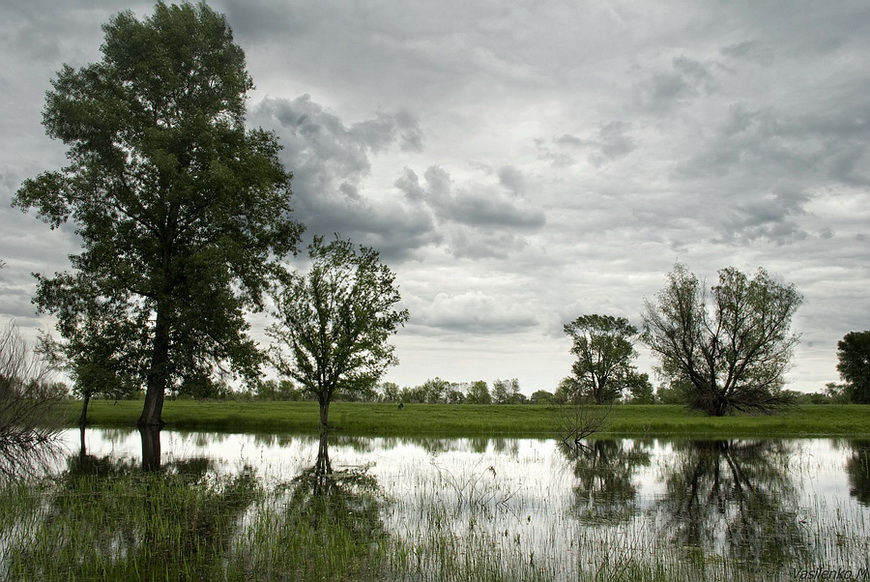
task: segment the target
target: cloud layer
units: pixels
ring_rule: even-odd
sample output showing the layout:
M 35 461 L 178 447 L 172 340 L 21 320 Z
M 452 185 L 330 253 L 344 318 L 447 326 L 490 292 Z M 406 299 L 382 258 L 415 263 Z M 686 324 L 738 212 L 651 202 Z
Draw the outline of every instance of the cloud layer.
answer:
M 215 0 L 210 4 L 227 15 L 257 86 L 250 100 L 248 123 L 275 131 L 284 147 L 281 159 L 294 174 L 294 211 L 312 235 L 338 233 L 376 248 L 395 270 L 412 320 L 396 339 L 402 363 L 389 378 L 408 385 L 436 375 L 458 381 L 517 376 L 525 390 L 550 389 L 570 370 L 569 344 L 560 325 L 585 312 L 625 316 L 637 323 L 643 300 L 663 286 L 666 272 L 679 260 L 710 281 L 727 264 L 749 271 L 761 266 L 796 284 L 805 297 L 794 326 L 804 336 L 790 377 L 796 389 L 815 390 L 836 379 L 836 343 L 847 331 L 870 329 L 868 230 L 870 223 L 870 73 L 864 63 L 870 51 L 870 6 L 862 1 L 769 3 L 516 2 L 505 5 L 471 1 L 425 4 Z M 61 5 L 38 1 L 0 8 L 4 109 L 0 116 L 0 210 L 3 317 L 23 318 L 34 327 L 48 324 L 29 309 L 30 271 L 60 271 L 76 245 L 72 227 L 55 233 L 7 204 L 22 180 L 63 163 L 63 148 L 44 139 L 39 117 L 48 81 L 65 61 L 76 66 L 99 58 L 100 24 L 121 9 L 148 14 L 151 4 L 65 2 Z

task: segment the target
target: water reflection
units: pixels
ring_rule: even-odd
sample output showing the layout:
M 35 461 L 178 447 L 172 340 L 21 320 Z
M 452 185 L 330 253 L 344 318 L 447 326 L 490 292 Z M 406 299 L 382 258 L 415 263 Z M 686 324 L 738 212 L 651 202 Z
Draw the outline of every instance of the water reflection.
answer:
M 251 566 L 265 579 L 357 579 L 361 569 L 373 568 L 379 543 L 386 543 L 387 536 L 381 513 L 385 498 L 376 478 L 370 474 L 368 465 L 334 467 L 330 458 L 329 434 L 325 432 L 320 435 L 315 462 L 279 489 L 286 492 L 274 499 L 271 508 L 258 513 L 252 528 L 254 535 L 249 541 L 254 551 L 269 550 L 268 558 Z M 350 439 L 347 444 L 352 445 L 357 439 Z M 378 578 L 372 571 L 367 575 Z
M 847 459 L 846 466 L 850 488 L 850 494 L 857 499 L 858 502 L 865 506 L 870 506 L 870 440 L 855 440 L 850 443 L 852 450 L 851 456 Z
M 636 579 L 755 579 L 761 569 L 768 579 L 788 579 L 796 567 L 819 563 L 858 568 L 868 566 L 868 441 L 841 441 L 721 440 L 717 441 L 595 440 L 569 450 L 552 440 L 480 438 L 465 439 L 365 438 L 336 435 L 244 435 L 172 432 L 89 431 L 87 437 L 72 431 L 65 436 L 69 450 L 50 478 L 0 486 L 0 579 L 222 579 L 245 580 L 332 579 L 360 580 L 521 579 L 584 579 L 597 572 L 602 579 L 630 569 Z
M 800 558 L 805 554 L 806 543 L 798 514 L 799 502 L 798 493 L 789 471 L 790 445 L 784 441 L 768 439 L 764 440 L 718 440 L 678 442 L 674 444 L 675 457 L 665 471 L 666 492 L 660 502 L 664 522 L 661 531 L 693 559 L 709 554 L 725 554 L 742 562 L 780 564 Z
M 7 444 L 9 443 L 0 444 L 0 486 L 10 483 L 18 482 L 43 476 L 52 472 L 56 465 L 58 456 L 63 454 L 59 444 L 50 441 L 34 445 L 30 444 L 22 445 L 17 443 Z
M 638 486 L 633 479 L 637 468 L 650 465 L 649 442 L 608 439 L 594 439 L 596 440 L 568 444 L 564 442 L 559 443 L 560 450 L 573 465 L 573 473 L 577 481 L 574 490 L 574 504 L 578 517 L 585 522 L 594 523 L 614 523 L 630 519 L 637 512 L 638 496 Z
M 212 579 L 221 569 L 221 557 L 228 549 L 235 533 L 235 524 L 258 495 L 258 480 L 253 471 L 245 470 L 230 478 L 217 480 L 213 476 L 214 462 L 206 458 L 192 458 L 166 463 L 161 467 L 144 458 L 141 467 L 133 460 L 88 454 L 84 447 L 68 457 L 65 470 L 46 485 L 45 499 L 18 536 L 9 536 L 5 555 L 11 579 Z M 148 434 L 147 447 L 153 446 Z

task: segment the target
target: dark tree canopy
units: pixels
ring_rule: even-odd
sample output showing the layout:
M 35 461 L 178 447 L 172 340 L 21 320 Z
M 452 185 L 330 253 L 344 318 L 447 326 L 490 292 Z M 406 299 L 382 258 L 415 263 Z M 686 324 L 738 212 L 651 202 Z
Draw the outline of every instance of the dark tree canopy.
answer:
M 590 401 L 596 404 L 612 403 L 620 397 L 623 391 L 633 383 L 635 374 L 632 361 L 636 356 L 632 340 L 638 334 L 637 329 L 624 318 L 605 315 L 592 314 L 577 317 L 574 321 L 564 325 L 564 332 L 573 339 L 571 353 L 577 358 L 572 366 L 574 385 L 579 392 L 572 400 Z
M 790 321 L 802 299 L 792 284 L 781 284 L 760 268 L 752 279 L 732 267 L 719 270 L 719 281 L 708 294 L 697 277 L 678 264 L 668 278 L 668 283 L 654 301 L 647 301 L 643 318 L 643 339 L 660 361 L 659 373 L 674 385 L 687 386 L 690 406 L 717 417 L 732 411 L 772 411 L 788 402 L 788 397 L 781 392 L 783 377 L 800 336 L 790 333 Z
M 292 272 L 274 294 L 276 323 L 268 329 L 268 333 L 277 343 L 273 348 L 275 366 L 280 373 L 297 381 L 319 400 L 321 429 L 327 429 L 329 405 L 337 394 L 366 393 L 373 390 L 388 366 L 397 363 L 393 346 L 387 341 L 408 318 L 408 311 L 394 308 L 400 299 L 393 272 L 380 262 L 378 253 L 369 247 L 356 247 L 349 241 L 338 238 L 326 245 L 320 237 L 316 237 L 309 247 L 309 257 L 312 263 L 307 275 Z
M 870 330 L 860 332 L 848 332 L 842 340 L 838 342 L 838 360 L 837 369 L 846 384 L 846 393 L 852 403 L 870 404 Z
M 112 364 L 98 373 L 117 370 L 147 389 L 140 425 L 160 425 L 164 392 L 185 382 L 201 382 L 222 371 L 257 376 L 261 355 L 247 334 L 246 311 L 262 309 L 262 294 L 281 269 L 278 260 L 297 249 L 302 227 L 290 217 L 290 177 L 277 158 L 279 147 L 273 134 L 244 128 L 246 94 L 252 87 L 242 49 L 235 44 L 227 20 L 204 4 L 167 5 L 158 3 L 152 16 L 141 21 L 125 11 L 103 26 L 102 61 L 77 69 L 64 65 L 47 94 L 43 123 L 49 136 L 67 144 L 69 165 L 25 181 L 14 200 L 22 209 L 33 208 L 53 228 L 72 221 L 82 242 L 82 253 L 70 257 L 72 272 L 38 276 L 37 307 L 56 316 L 68 357 L 77 362 L 91 353 L 118 354 L 115 361 L 99 359 L 93 364 Z

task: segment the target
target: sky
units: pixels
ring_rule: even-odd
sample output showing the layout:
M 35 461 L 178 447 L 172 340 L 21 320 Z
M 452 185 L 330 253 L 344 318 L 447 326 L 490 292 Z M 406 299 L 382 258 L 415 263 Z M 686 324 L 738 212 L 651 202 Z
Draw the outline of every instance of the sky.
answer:
M 453 382 L 518 378 L 522 391 L 553 390 L 571 368 L 570 342 L 562 326 L 580 315 L 595 313 L 624 317 L 639 327 L 645 299 L 653 299 L 678 261 L 712 286 L 720 269 L 730 265 L 750 274 L 761 266 L 784 282 L 794 283 L 804 300 L 791 325 L 802 338 L 787 378 L 789 388 L 810 393 L 838 380 L 836 344 L 849 331 L 870 330 L 870 66 L 870 2 L 766 1 L 445 0 L 441 2 L 209 0 L 209 5 L 226 15 L 256 86 L 248 101 L 248 125 L 274 131 L 283 145 L 282 162 L 293 174 L 293 208 L 309 235 L 342 236 L 377 249 L 395 274 L 410 320 L 393 339 L 400 362 L 384 379 L 412 387 L 437 376 Z M 100 60 L 101 25 L 121 10 L 151 15 L 154 3 L 107 0 L 10 0 L 0 4 L 0 192 L 0 320 L 14 319 L 27 332 L 52 327 L 51 319 L 33 313 L 34 273 L 68 270 L 67 256 L 79 248 L 71 224 L 56 231 L 9 204 L 23 180 L 64 165 L 64 147 L 46 137 L 40 121 L 45 92 L 62 65 L 80 66 Z M 653 375 L 654 358 L 638 343 L 638 370 Z M 266 342 L 264 317 L 253 317 L 253 336 Z

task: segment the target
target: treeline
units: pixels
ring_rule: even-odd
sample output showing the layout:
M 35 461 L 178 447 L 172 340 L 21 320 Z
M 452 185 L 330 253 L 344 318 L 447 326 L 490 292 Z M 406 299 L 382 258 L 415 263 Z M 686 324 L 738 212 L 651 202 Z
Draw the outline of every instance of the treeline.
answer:
M 436 377 L 416 386 L 402 387 L 392 382 L 383 382 L 370 389 L 335 395 L 337 401 L 348 402 L 391 403 L 398 405 L 411 404 L 484 404 L 561 405 L 578 404 L 583 401 L 571 396 L 570 378 L 564 378 L 553 392 L 541 389 L 534 391 L 529 395 L 522 392 L 517 378 L 508 380 L 496 379 L 491 384 L 483 380 L 468 382 L 453 382 Z M 317 400 L 316 394 L 306 390 L 290 380 L 268 379 L 237 389 L 222 383 L 213 384 L 210 390 L 179 391 L 168 395 L 173 399 L 312 402 Z M 625 395 L 615 400 L 611 404 L 682 404 L 686 403 L 684 391 L 676 386 L 660 386 L 657 390 L 650 386 L 648 392 L 627 391 Z M 809 393 L 787 391 L 795 404 L 847 404 L 851 401 L 846 385 L 829 383 L 823 391 Z M 129 399 L 141 399 L 144 395 L 140 390 L 123 397 Z M 116 393 L 109 398 L 118 398 Z

